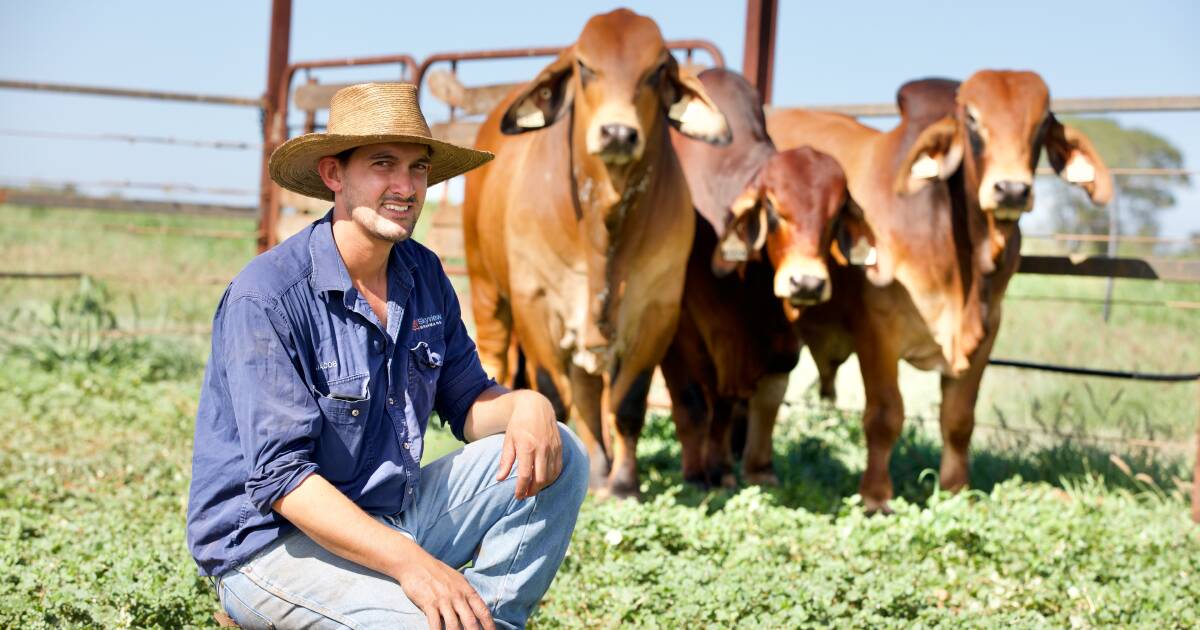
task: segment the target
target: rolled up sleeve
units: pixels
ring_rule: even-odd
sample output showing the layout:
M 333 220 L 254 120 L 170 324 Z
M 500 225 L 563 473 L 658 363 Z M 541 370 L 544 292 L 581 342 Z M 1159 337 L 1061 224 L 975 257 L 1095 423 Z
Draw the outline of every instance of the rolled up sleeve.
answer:
M 462 321 L 460 305 L 449 281 L 443 274 L 442 279 L 443 298 L 445 306 L 446 348 L 443 367 L 438 380 L 435 408 L 443 424 L 448 424 L 454 436 L 465 443 L 465 422 L 468 411 L 482 392 L 497 383 L 488 376 L 481 365 L 474 341 L 470 337 Z
M 231 303 L 225 313 L 222 329 L 228 386 L 241 447 L 249 469 L 245 489 L 251 503 L 260 514 L 268 514 L 274 503 L 297 487 L 309 475 L 319 471 L 313 459 L 314 444 L 322 429 L 323 418 L 312 392 L 301 377 L 292 340 L 283 317 L 268 304 L 252 296 L 245 296 Z

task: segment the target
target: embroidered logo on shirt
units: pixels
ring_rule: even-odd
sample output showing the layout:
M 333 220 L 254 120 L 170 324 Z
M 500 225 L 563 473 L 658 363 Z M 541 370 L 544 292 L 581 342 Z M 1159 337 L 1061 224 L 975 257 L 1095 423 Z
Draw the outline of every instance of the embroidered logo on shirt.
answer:
M 319 364 L 319 369 L 326 370 L 336 368 L 338 364 L 336 360 L 332 361 L 323 362 Z
M 412 326 L 412 331 L 417 331 L 443 325 L 443 318 L 441 314 L 437 314 L 426 317 L 414 318 Z

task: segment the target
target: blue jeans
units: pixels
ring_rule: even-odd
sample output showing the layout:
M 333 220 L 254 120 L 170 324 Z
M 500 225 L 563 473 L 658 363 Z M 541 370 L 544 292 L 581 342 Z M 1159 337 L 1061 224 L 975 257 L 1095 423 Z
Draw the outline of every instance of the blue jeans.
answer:
M 557 480 L 533 497 L 520 502 L 514 498 L 516 467 L 504 482 L 495 481 L 504 435 L 496 435 L 471 443 L 423 468 L 416 501 L 404 513 L 375 518 L 415 540 L 425 550 L 453 568 L 472 564 L 462 572 L 489 607 L 498 628 L 522 628 L 551 583 L 565 555 L 588 484 L 588 459 L 577 437 L 560 424 L 563 447 L 563 469 Z M 299 530 L 281 538 L 251 560 L 220 577 L 217 587 L 223 609 L 243 628 L 426 628 L 427 617 L 407 598 L 396 580 L 331 554 Z

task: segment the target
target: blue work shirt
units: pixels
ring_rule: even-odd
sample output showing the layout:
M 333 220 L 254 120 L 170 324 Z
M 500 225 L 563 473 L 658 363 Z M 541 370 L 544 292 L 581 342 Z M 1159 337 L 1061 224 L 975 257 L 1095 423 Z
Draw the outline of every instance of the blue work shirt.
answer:
M 333 239 L 331 213 L 251 262 L 226 289 L 214 316 L 211 355 L 204 378 L 196 424 L 187 523 L 188 545 L 203 575 L 219 575 L 240 565 L 294 526 L 272 509 L 273 503 L 293 490 L 310 474 L 319 473 L 367 513 L 396 514 L 410 506 L 418 486 L 425 428 L 433 409 L 461 441 L 468 409 L 483 391 L 495 383 L 482 370 L 474 344 L 463 327 L 458 300 L 437 256 L 411 238 L 393 246 L 388 262 L 387 327 L 383 327 L 366 300 L 354 287 Z

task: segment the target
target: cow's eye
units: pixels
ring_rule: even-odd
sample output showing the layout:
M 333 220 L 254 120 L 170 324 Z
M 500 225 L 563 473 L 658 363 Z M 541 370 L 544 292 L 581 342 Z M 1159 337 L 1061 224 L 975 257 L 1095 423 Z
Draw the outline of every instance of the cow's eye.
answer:
M 581 61 L 577 61 L 578 70 L 581 82 L 585 85 L 595 78 L 595 71 L 589 68 Z
M 978 117 L 971 107 L 966 110 L 965 120 L 966 126 L 973 131 L 977 131 L 979 127 Z

